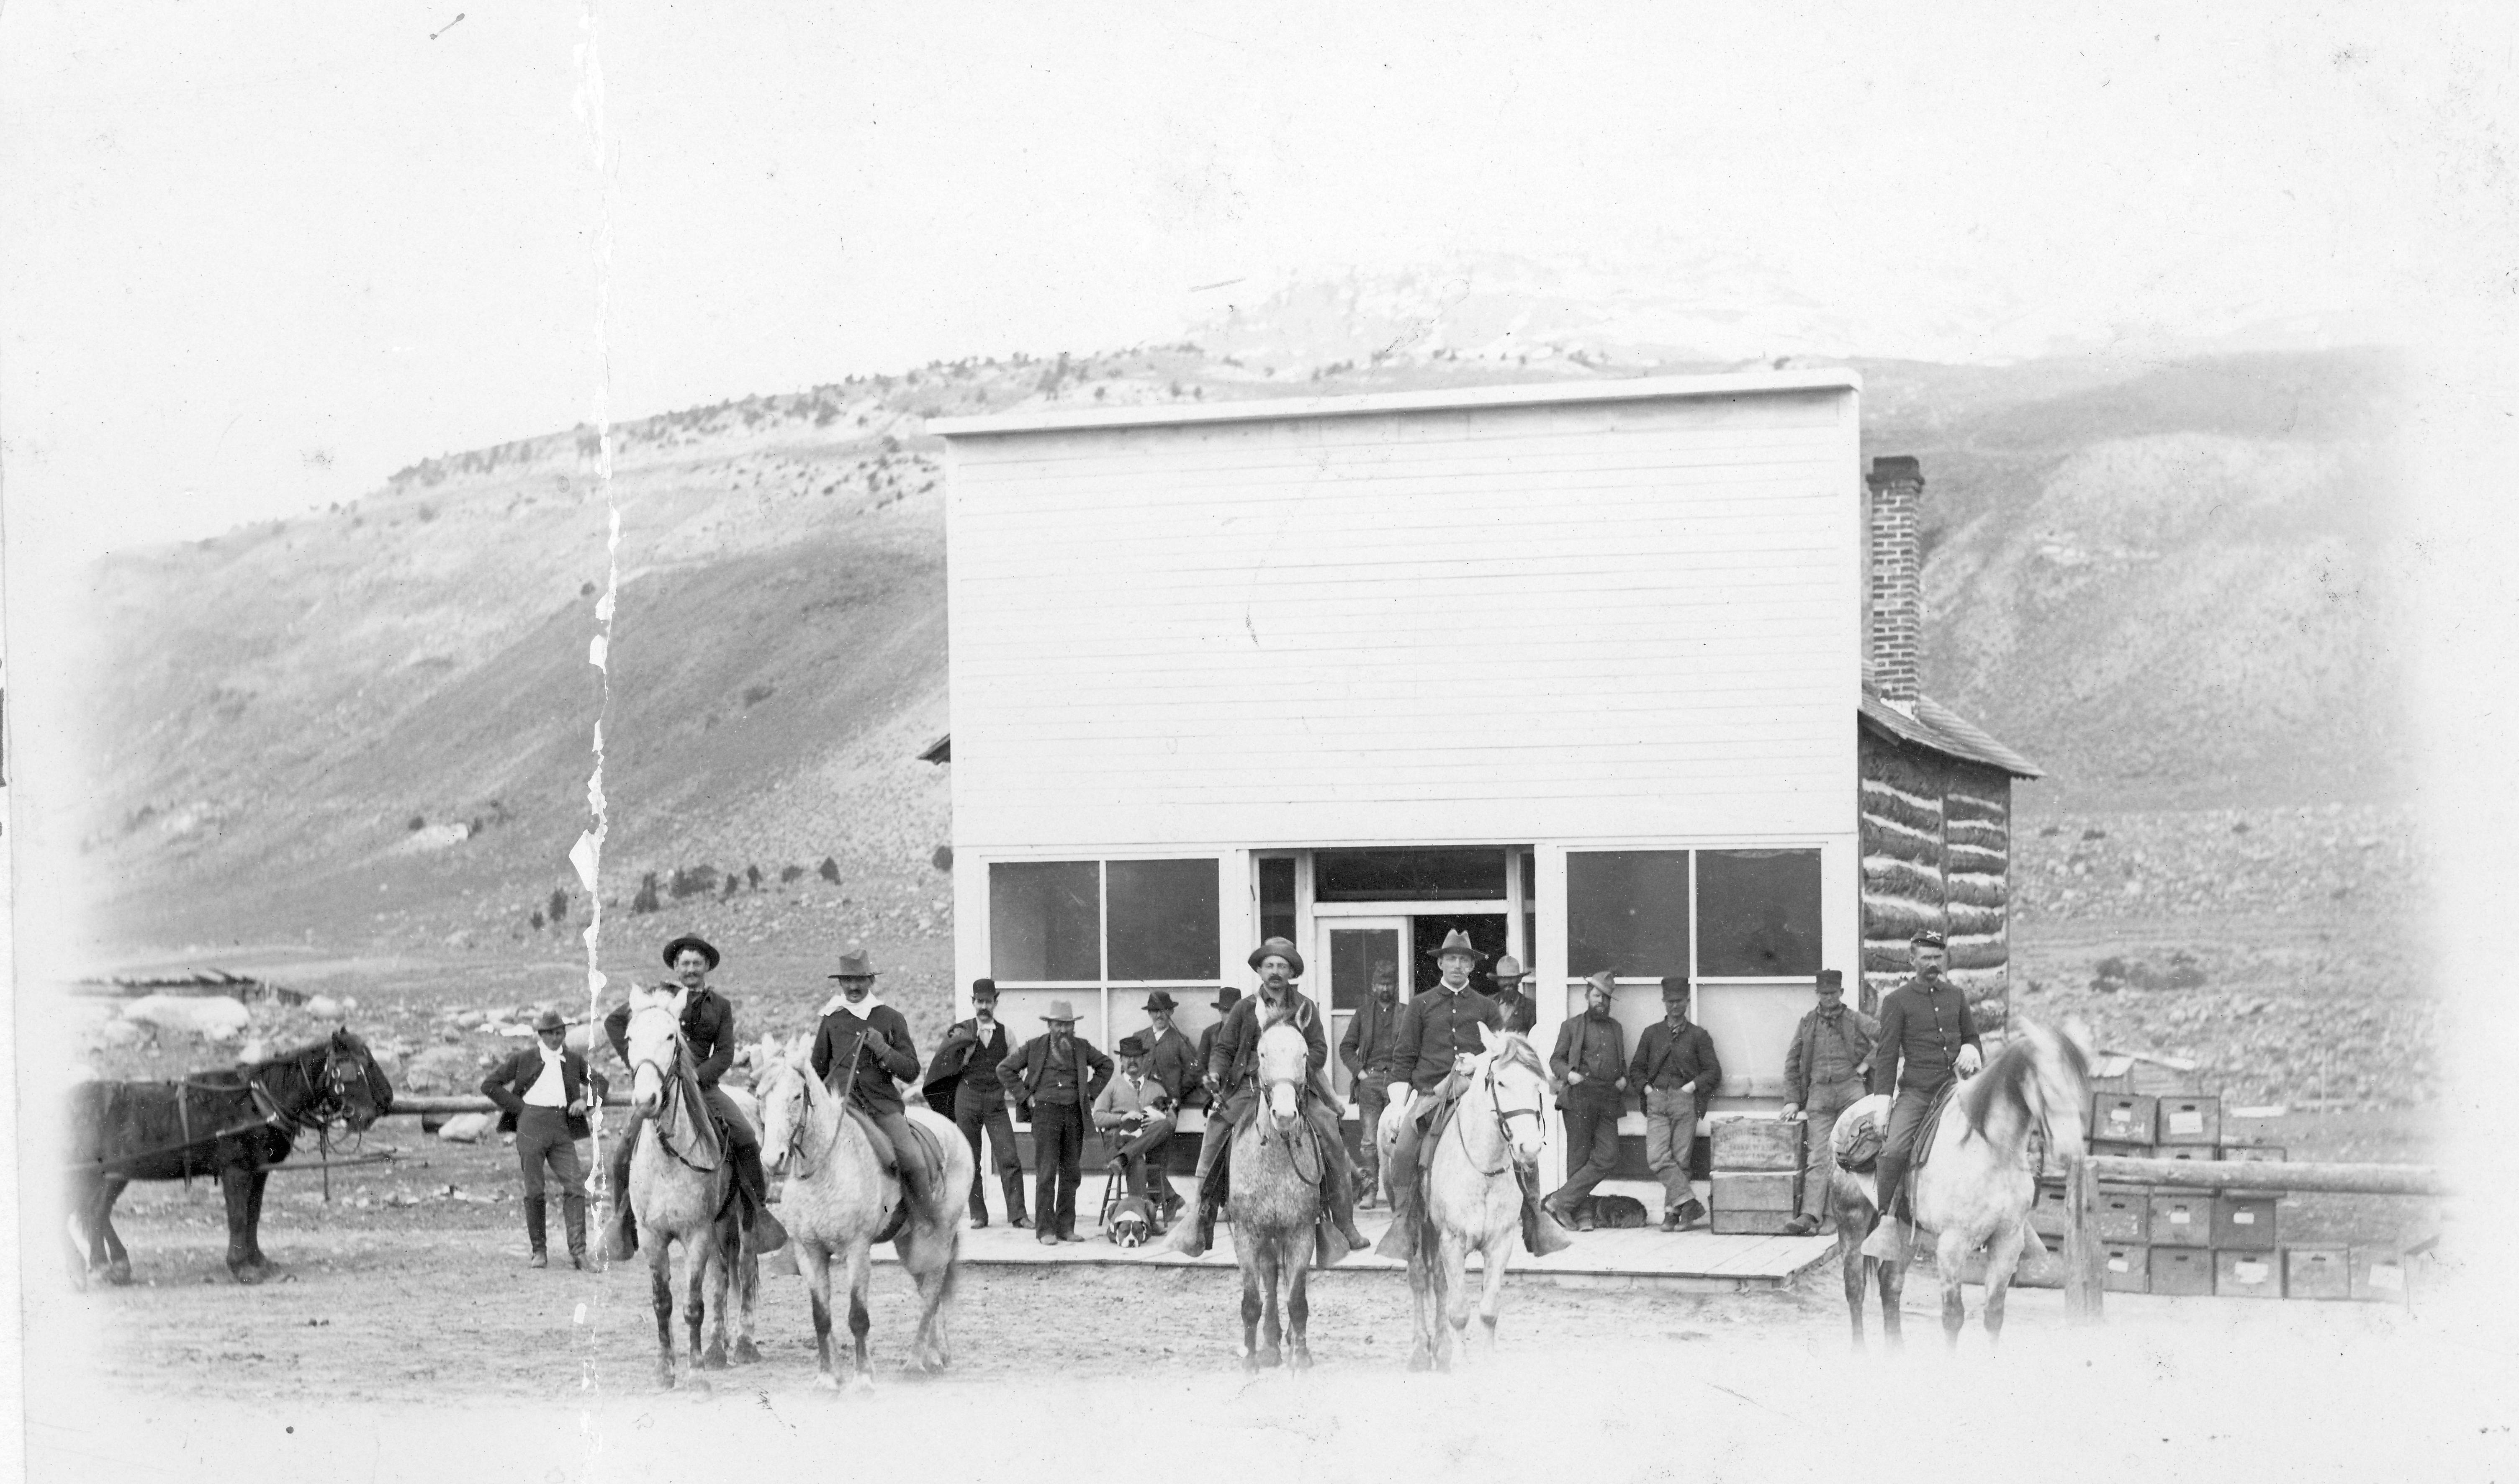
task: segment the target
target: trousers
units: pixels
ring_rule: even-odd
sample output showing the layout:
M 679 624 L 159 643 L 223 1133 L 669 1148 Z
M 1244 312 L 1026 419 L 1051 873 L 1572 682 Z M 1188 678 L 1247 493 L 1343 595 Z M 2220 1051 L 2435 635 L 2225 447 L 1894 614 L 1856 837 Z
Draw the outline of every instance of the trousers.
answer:
M 1824 1220 L 1829 1212 L 1830 1197 L 1835 1166 L 1833 1137 L 1840 1113 L 1864 1095 L 1864 1084 L 1859 1077 L 1834 1083 L 1813 1083 L 1805 1107 L 1805 1166 L 1800 1211 L 1816 1220 Z
M 1665 1211 L 1695 1200 L 1689 1173 L 1698 1122 L 1697 1095 L 1672 1089 L 1647 1088 L 1646 1093 L 1647 1135 L 1646 1154 L 1649 1168 L 1661 1183 L 1665 1193 Z
M 985 1217 L 983 1171 L 992 1167 L 1006 1187 L 1009 1220 L 1023 1213 L 1020 1178 L 1021 1172 L 1013 1123 L 1001 1089 L 977 1090 L 966 1083 L 956 1089 L 952 1115 L 971 1151 L 974 1171 L 968 1204 L 975 1217 Z M 984 1131 L 994 1160 L 985 1164 L 982 1158 Z
M 1894 1203 L 1904 1182 L 1923 1120 L 1940 1083 L 1925 1086 L 1901 1085 L 1897 1093 L 1884 1130 L 1883 1145 L 1876 1166 L 1876 1185 L 1879 1213 L 1886 1218 L 1894 1209 Z
M 520 1164 L 525 1198 L 537 1199 L 546 1197 L 546 1165 L 565 1199 L 582 1200 L 587 1197 L 585 1170 L 562 1110 L 528 1105 L 518 1116 L 514 1149 Z
M 1617 1124 L 1623 1101 L 1583 1098 L 1579 1087 L 1561 1107 L 1567 1129 L 1567 1149 L 1570 1169 L 1569 1181 L 1549 1199 L 1553 1204 L 1564 1209 L 1589 1198 L 1599 1183 L 1614 1173 L 1618 1152 Z
M 1076 1104 L 1035 1103 L 1032 1109 L 1037 1166 L 1035 1200 L 1036 1230 L 1067 1238 L 1075 1232 L 1075 1198 L 1082 1175 L 1081 1163 L 1085 1127 L 1083 1110 Z
M 1368 1078 L 1358 1078 L 1352 1086 L 1358 1110 L 1358 1135 L 1355 1158 L 1359 1191 L 1368 1198 L 1381 1190 L 1379 1129 L 1389 1104 L 1386 1082 Z

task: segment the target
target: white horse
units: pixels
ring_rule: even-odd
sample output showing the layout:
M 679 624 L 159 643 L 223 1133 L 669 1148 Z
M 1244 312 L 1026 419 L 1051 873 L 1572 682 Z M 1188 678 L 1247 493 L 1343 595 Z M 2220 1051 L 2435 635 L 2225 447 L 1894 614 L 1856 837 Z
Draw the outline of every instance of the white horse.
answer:
M 899 1177 L 880 1166 L 873 1144 L 856 1118 L 845 1115 L 839 1098 L 807 1069 L 812 1037 L 806 1036 L 786 1055 L 756 1062 L 756 1089 L 764 1113 L 763 1155 L 770 1170 L 788 1175 L 780 1212 L 809 1289 L 818 1352 L 818 1386 L 838 1387 L 831 1361 L 830 1260 L 836 1255 L 846 1263 L 853 1353 L 850 1386 L 862 1391 L 873 1386 L 866 1342 L 872 1244 L 892 1225 L 904 1200 Z M 908 1121 L 936 1136 L 945 1161 L 922 1207 L 903 1213 L 894 1245 L 922 1299 L 907 1368 L 922 1373 L 942 1372 L 950 1363 L 944 1305 L 951 1293 L 965 1197 L 974 1176 L 970 1150 L 953 1124 L 925 1106 L 907 1108 Z
M 2049 1151 L 2079 1151 L 2084 1143 L 2088 1054 L 2078 1026 L 2060 1033 L 2025 1022 L 1983 1070 L 1965 1082 L 1941 1111 L 1927 1163 L 1908 1176 L 1909 1200 L 1917 1228 L 1934 1234 L 1945 1335 L 1954 1347 L 1965 1321 L 1962 1275 L 1967 1257 L 1981 1249 L 1986 1252 L 1984 1326 L 1991 1340 L 2000 1340 L 2008 1289 L 2025 1248 L 2043 1247 L 2026 1220 L 2036 1190 L 2028 1138 L 2041 1131 Z M 1848 1173 L 1832 1160 L 1839 1253 L 1855 1342 L 1863 1343 L 1866 1275 L 1876 1279 L 1881 1294 L 1883 1332 L 1894 1346 L 1899 1340 L 1905 1262 L 1867 1258 L 1860 1253 L 1878 1202 L 1872 1175 Z M 1867 1122 L 1886 1119 L 1891 1098 L 1874 1094 L 1849 1107 L 1836 1123 L 1838 1147 Z
M 759 1266 L 738 1212 L 730 1203 L 732 1169 L 691 1070 L 692 1059 L 679 1026 L 683 992 L 632 987 L 627 1036 L 638 1133 L 629 1172 L 629 1194 L 647 1254 L 660 1348 L 658 1383 L 676 1385 L 676 1362 L 671 1327 L 673 1300 L 672 1245 L 684 1249 L 689 1353 L 694 1372 L 728 1365 L 729 1288 L 732 1282 L 739 1312 L 732 1357 L 740 1365 L 761 1359 L 752 1337 Z M 716 1309 L 715 1334 L 704 1352 L 700 1341 L 709 1297 Z
M 1542 1105 L 1548 1072 L 1534 1049 L 1521 1035 L 1480 1026 L 1483 1050 L 1468 1062 L 1469 1089 L 1461 1096 L 1420 1184 L 1424 1220 L 1407 1263 L 1416 1330 L 1408 1369 L 1448 1371 L 1456 1358 L 1467 1361 L 1470 1297 L 1465 1272 L 1468 1253 L 1480 1252 L 1485 1281 L 1480 1309 L 1489 1357 L 1494 1350 L 1504 1278 L 1522 1235 L 1525 1182 L 1532 1181 L 1547 1138 Z M 1387 1165 L 1406 1106 L 1394 1103 L 1386 1113 L 1380 1136 Z

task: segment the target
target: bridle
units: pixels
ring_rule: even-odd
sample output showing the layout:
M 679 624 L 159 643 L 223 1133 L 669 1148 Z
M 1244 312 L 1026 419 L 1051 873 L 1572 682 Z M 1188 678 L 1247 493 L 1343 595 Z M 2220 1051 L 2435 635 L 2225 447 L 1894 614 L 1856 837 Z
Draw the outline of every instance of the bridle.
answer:
M 831 1136 L 818 1156 L 808 1157 L 807 1145 L 811 1133 L 815 1107 L 812 1085 L 816 1079 L 804 1072 L 794 1072 L 798 1087 L 794 1095 L 803 1106 L 796 1118 L 785 1153 L 792 1161 L 792 1178 L 810 1181 L 817 1175 L 839 1142 L 839 1130 L 836 1123 Z
M 1495 1058 L 1490 1053 L 1479 1076 L 1492 1113 L 1495 1129 L 1505 1152 L 1504 1162 L 1491 1170 L 1482 1166 L 1469 1146 L 1462 1120 L 1455 1120 L 1455 1129 L 1465 1156 L 1480 1174 L 1490 1179 L 1502 1175 L 1513 1166 L 1512 1142 L 1512 1119 L 1526 1116 L 1532 1119 L 1544 1141 L 1546 1124 L 1540 1106 L 1507 1108 L 1502 1102 L 1496 1075 Z
M 634 1079 L 639 1071 L 653 1069 L 658 1076 L 659 1087 L 657 1108 L 647 1118 L 655 1133 L 657 1145 L 678 1162 L 698 1173 L 714 1173 L 694 1164 L 681 1152 L 674 1149 L 664 1133 L 669 1114 L 682 1101 L 682 1078 L 674 1074 L 688 1047 L 678 1019 L 670 1009 L 659 1006 L 640 1013 L 666 1015 L 671 1030 L 661 1055 L 652 1052 L 632 1059 L 631 1069 Z

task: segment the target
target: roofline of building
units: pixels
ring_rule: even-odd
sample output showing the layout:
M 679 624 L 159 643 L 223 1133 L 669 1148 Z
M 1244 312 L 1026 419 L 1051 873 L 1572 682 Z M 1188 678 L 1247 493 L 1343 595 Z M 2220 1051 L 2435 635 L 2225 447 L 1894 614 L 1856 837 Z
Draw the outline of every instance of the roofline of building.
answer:
M 1068 411 L 1032 410 L 987 415 L 928 419 L 923 430 L 950 439 L 1042 432 L 1360 416 L 1398 413 L 1613 403 L 1667 399 L 1696 399 L 1820 390 L 1861 391 L 1861 374 L 1849 368 L 1459 387 L 1412 392 L 1303 398 L 1258 398 L 1199 404 L 1101 408 Z

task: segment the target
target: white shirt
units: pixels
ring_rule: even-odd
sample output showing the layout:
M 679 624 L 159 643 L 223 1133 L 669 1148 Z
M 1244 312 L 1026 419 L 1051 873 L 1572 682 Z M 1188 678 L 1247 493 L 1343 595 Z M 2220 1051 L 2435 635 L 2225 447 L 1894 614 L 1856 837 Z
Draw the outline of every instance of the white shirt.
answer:
M 564 1109 L 567 1103 L 563 1071 L 564 1049 L 555 1050 L 538 1043 L 536 1048 L 542 1052 L 544 1063 L 543 1070 L 522 1099 L 527 1106 Z

